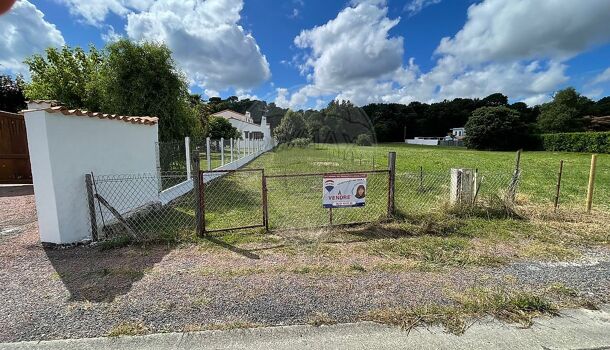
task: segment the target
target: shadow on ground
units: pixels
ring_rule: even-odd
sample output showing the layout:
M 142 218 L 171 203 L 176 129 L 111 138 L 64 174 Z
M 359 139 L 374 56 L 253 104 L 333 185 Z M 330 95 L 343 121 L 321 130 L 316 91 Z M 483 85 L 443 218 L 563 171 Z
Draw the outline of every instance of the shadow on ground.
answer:
M 0 188 L 0 197 L 14 197 L 32 195 L 34 194 L 33 185 L 2 185 Z
M 44 247 L 45 252 L 56 272 L 55 277 L 60 279 L 69 291 L 71 301 L 111 302 L 118 296 L 128 293 L 134 284 L 143 278 L 145 273 L 149 271 L 171 251 L 171 246 L 160 246 L 140 247 L 136 246 L 105 250 L 89 247 L 58 248 L 54 247 Z

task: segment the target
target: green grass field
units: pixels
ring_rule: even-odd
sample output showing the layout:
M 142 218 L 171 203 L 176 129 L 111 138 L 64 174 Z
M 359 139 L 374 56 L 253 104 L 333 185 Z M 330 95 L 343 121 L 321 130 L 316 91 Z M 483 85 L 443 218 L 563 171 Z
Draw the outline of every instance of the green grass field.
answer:
M 249 165 L 249 167 L 264 168 L 267 174 L 322 172 L 334 172 L 369 169 L 387 169 L 387 154 L 391 151 L 397 151 L 397 174 L 419 174 L 421 166 L 424 175 L 440 179 L 448 176 L 450 168 L 467 168 L 478 169 L 480 173 L 497 182 L 503 182 L 510 178 L 515 166 L 515 152 L 493 152 L 468 150 L 461 148 L 430 147 L 401 144 L 382 144 L 372 147 L 360 147 L 349 145 L 329 145 L 317 144 L 307 149 L 283 148 L 264 154 Z M 553 205 L 560 159 L 565 161 L 562 179 L 560 205 L 578 208 L 584 208 L 585 203 L 591 154 L 551 152 L 523 152 L 521 158 L 521 179 L 519 187 L 519 198 L 521 202 L 540 205 Z M 603 154 L 598 156 L 595 188 L 594 209 L 610 209 L 610 155 Z

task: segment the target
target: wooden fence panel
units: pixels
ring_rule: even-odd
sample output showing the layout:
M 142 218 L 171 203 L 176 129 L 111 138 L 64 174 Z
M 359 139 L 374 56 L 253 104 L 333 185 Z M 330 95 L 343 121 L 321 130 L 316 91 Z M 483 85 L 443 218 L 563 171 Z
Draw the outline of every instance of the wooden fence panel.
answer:
M 24 117 L 22 115 L 0 111 L 0 183 L 31 183 L 32 179 L 29 155 L 27 141 L 27 136 Z

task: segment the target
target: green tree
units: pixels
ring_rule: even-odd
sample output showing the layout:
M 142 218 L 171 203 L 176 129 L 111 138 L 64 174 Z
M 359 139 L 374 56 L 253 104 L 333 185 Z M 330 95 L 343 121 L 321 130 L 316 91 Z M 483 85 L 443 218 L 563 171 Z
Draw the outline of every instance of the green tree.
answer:
M 61 101 L 65 106 L 83 108 L 96 111 L 100 110 L 101 95 L 100 97 L 99 77 L 101 66 L 105 56 L 94 47 L 90 45 L 89 52 L 85 52 L 81 47 L 71 48 L 65 45 L 62 49 L 47 48 L 44 55 L 36 54 L 26 59 L 24 63 L 28 65 L 31 77 L 31 82 L 25 86 L 26 97 L 30 99 L 52 99 Z
M 505 106 L 498 106 L 496 107 L 482 107 L 474 111 L 465 126 L 466 136 L 464 141 L 467 147 L 482 150 L 509 150 L 521 148 L 527 136 L 527 126 L 521 119 L 518 112 Z
M 231 124 L 227 119 L 220 117 L 213 117 L 209 119 L 208 124 L 207 136 L 213 139 L 218 139 L 223 138 L 227 139 L 234 138 L 241 138 L 241 133 L 234 127 Z
M 594 103 L 587 97 L 580 95 L 574 88 L 570 87 L 559 91 L 554 96 L 553 101 L 542 105 L 540 115 L 538 119 L 538 127 L 540 131 L 544 133 L 571 132 L 580 131 L 584 130 L 585 122 L 583 117 L 593 111 Z
M 274 134 L 277 139 L 279 143 L 286 143 L 298 138 L 308 138 L 310 137 L 307 131 L 306 124 L 303 116 L 301 112 L 295 112 L 291 110 L 288 110 L 278 126 L 274 129 Z
M 137 43 L 124 39 L 109 44 L 106 48 L 107 56 L 100 73 L 100 86 L 103 96 L 101 107 L 103 111 L 113 113 L 129 115 L 147 115 L 159 117 L 159 138 L 164 141 L 178 139 L 188 136 L 200 136 L 202 132 L 200 120 L 197 116 L 197 112 L 191 105 L 192 98 L 189 94 L 186 78 L 178 71 L 171 56 L 171 52 L 164 44 L 148 43 Z
M 15 113 L 26 108 L 25 97 L 23 91 L 23 81 L 19 75 L 14 81 L 10 76 L 4 75 L 0 75 L 0 110 Z

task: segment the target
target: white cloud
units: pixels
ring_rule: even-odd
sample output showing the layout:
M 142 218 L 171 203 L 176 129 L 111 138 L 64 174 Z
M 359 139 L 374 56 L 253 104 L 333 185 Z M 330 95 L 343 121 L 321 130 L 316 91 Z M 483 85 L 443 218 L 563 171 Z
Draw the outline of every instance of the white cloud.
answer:
M 599 84 L 610 81 L 610 68 L 608 68 L 594 78 L 592 82 L 592 84 Z
M 160 41 L 166 43 L 173 53 L 173 57 L 184 70 L 192 81 L 204 88 L 215 90 L 222 90 L 232 87 L 238 89 L 246 89 L 254 87 L 268 79 L 270 75 L 269 63 L 260 50 L 253 36 L 245 31 L 238 23 L 243 5 L 243 0 L 158 0 L 147 11 L 128 14 L 126 30 L 129 37 L 136 40 Z
M 594 45 L 610 40 L 610 1 L 604 0 L 570 1 L 556 0 L 488 0 L 472 5 L 468 8 L 468 19 L 463 28 L 452 38 L 443 38 L 437 50 L 441 54 L 448 54 L 460 57 L 463 61 L 476 62 L 483 62 L 491 60 L 499 60 L 504 61 L 518 59 L 567 58 L 577 54 Z
M 336 18 L 321 26 L 302 32 L 295 40 L 296 46 L 311 51 L 301 66 L 312 76 L 310 84 L 292 93 L 283 92 L 282 100 L 292 107 L 301 107 L 322 96 L 340 99 L 349 99 L 359 105 L 374 102 L 396 102 L 407 103 L 414 100 L 429 102 L 458 97 L 484 97 L 492 93 L 501 92 L 513 99 L 532 104 L 547 101 L 555 90 L 568 81 L 566 60 L 596 45 L 610 41 L 610 0 L 592 0 L 585 2 L 568 2 L 556 0 L 486 0 L 469 8 L 467 22 L 454 37 L 442 39 L 436 51 L 436 64 L 429 72 L 422 72 L 412 59 L 403 66 L 403 37 L 388 37 L 388 31 L 399 22 L 387 18 L 387 7 L 384 0 L 353 1 L 351 6 L 341 11 Z M 409 3 L 417 9 L 418 4 L 425 5 L 427 1 Z M 597 80 L 602 82 L 606 77 L 603 73 Z
M 424 8 L 441 2 L 441 0 L 413 0 L 406 4 L 404 9 L 408 12 L 410 16 L 416 15 L 417 13 L 421 12 Z
M 36 53 L 42 53 L 47 47 L 52 46 L 56 47 L 64 45 L 64 39 L 61 33 L 54 24 L 47 22 L 44 18 L 44 14 L 39 10 L 33 4 L 26 0 L 16 1 L 13 9 L 0 17 L 0 32 L 3 36 L 0 42 L 0 70 L 10 71 L 16 73 L 26 73 L 26 67 L 23 63 L 24 58 Z
M 105 20 L 108 14 L 113 13 L 122 17 L 133 11 L 143 11 L 149 8 L 155 0 L 57 0 L 67 6 L 71 14 L 75 16 L 80 17 L 87 23 L 100 26 Z

